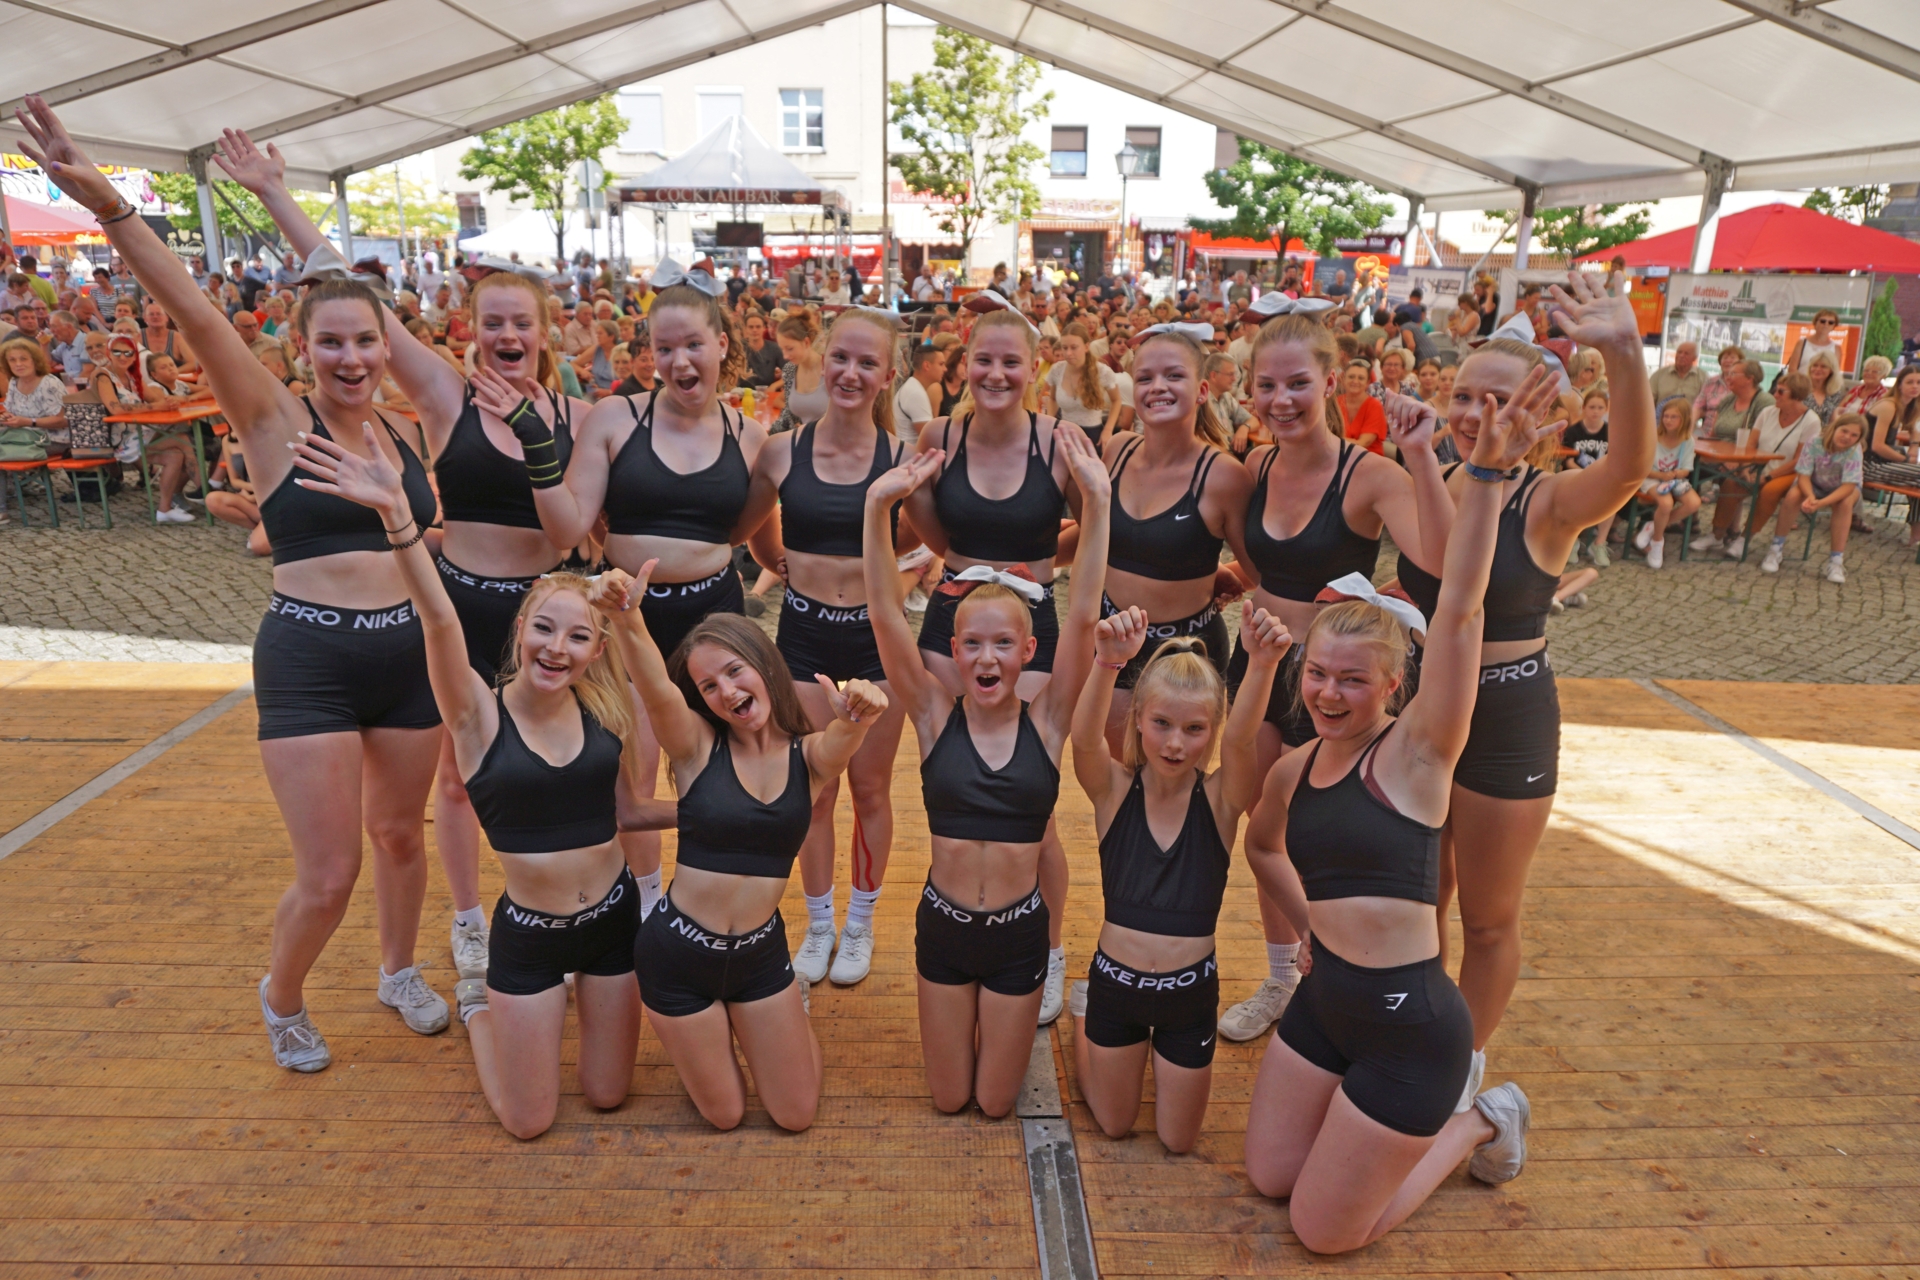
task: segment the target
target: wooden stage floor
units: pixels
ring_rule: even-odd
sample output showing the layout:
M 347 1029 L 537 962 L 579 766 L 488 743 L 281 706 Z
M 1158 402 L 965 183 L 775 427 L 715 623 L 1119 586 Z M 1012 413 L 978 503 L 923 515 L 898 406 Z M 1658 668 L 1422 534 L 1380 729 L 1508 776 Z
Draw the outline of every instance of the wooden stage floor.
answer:
M 529 1145 L 504 1135 L 480 1096 L 462 1030 L 418 1038 L 375 1001 L 371 894 L 364 891 L 313 977 L 309 998 L 336 1065 L 310 1078 L 273 1067 L 256 1006 L 273 905 L 288 875 L 284 835 L 257 763 L 252 702 L 244 701 L 0 863 L 0 1277 L 483 1276 L 837 1277 L 1008 1280 L 1040 1274 L 1019 1124 L 938 1115 L 925 1100 L 913 1004 L 911 916 L 927 853 L 910 749 L 895 784 L 901 824 L 873 976 L 855 990 L 815 989 L 813 1021 L 826 1049 L 826 1097 L 812 1132 L 788 1136 L 755 1111 L 738 1132 L 714 1134 L 694 1114 L 650 1032 L 631 1101 L 609 1114 L 567 1096 L 553 1131 Z M 1130 1139 L 1106 1140 L 1077 1105 L 1073 1125 L 1102 1276 L 1699 1274 L 1807 1277 L 1920 1276 L 1920 852 L 1646 688 L 1627 681 L 1568 681 L 1561 801 L 1529 888 L 1524 978 L 1490 1054 L 1488 1083 L 1516 1078 L 1534 1101 L 1532 1160 L 1520 1181 L 1494 1190 L 1457 1175 L 1399 1233 L 1346 1259 L 1312 1259 L 1288 1232 L 1285 1206 L 1254 1195 L 1239 1166 L 1242 1124 L 1260 1046 L 1221 1045 L 1208 1133 L 1192 1155 L 1170 1158 L 1152 1135 L 1150 1109 Z M 244 667 L 0 663 L 0 831 L 22 822 L 238 685 Z M 1904 823 L 1920 827 L 1920 689 L 1676 683 L 1671 688 Z M 1068 783 L 1061 810 L 1076 882 L 1067 931 L 1070 971 L 1083 974 L 1098 929 L 1097 865 L 1085 799 Z M 1236 870 L 1219 945 L 1227 999 L 1251 990 L 1264 967 L 1249 875 Z M 435 865 L 422 947 L 436 988 L 451 995 L 444 885 Z M 784 911 L 803 921 L 797 877 Z

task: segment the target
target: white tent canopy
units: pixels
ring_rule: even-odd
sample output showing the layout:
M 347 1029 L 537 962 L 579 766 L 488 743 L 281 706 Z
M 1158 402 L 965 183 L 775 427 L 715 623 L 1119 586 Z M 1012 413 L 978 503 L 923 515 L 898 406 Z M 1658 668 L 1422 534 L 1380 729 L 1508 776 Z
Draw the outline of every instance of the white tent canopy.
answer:
M 668 204 L 818 204 L 824 193 L 820 184 L 771 146 L 736 113 L 721 121 L 688 151 L 633 180 L 620 184 L 618 198 L 628 202 Z
M 1437 209 L 1575 203 L 1763 188 L 1907 180 L 1920 173 L 1920 5 L 1911 0 L 1215 0 L 1192 6 L 1146 0 L 911 0 L 897 5 L 1303 156 Z M 241 125 L 287 154 L 292 182 L 308 187 L 568 102 L 868 7 L 876 0 L 458 0 L 252 0 L 246 25 L 233 26 L 234 5 L 207 0 L 61 0 L 58 4 L 0 0 L 0 90 L 12 145 L 11 111 L 24 92 L 44 91 L 99 160 L 178 170 L 195 167 L 222 126 Z
M 552 221 L 545 212 L 528 211 L 484 232 L 461 240 L 457 247 L 471 254 L 485 254 L 503 257 L 516 252 L 526 261 L 540 260 L 555 261 L 558 247 Z M 584 213 L 576 210 L 567 212 L 565 223 L 567 249 L 569 254 L 588 249 L 592 241 L 601 255 L 606 252 L 609 234 L 604 218 L 597 229 L 588 227 Z

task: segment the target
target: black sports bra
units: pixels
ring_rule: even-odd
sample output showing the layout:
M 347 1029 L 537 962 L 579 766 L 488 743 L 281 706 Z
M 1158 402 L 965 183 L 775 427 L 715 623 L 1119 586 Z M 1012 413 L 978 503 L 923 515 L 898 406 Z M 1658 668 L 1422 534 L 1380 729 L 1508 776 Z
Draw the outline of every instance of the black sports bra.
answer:
M 1028 714 L 1028 705 L 1022 702 L 1014 753 L 999 770 L 989 769 L 974 744 L 966 720 L 963 700 L 956 699 L 945 727 L 921 765 L 923 796 L 930 834 L 954 839 L 999 841 L 1009 843 L 1039 843 L 1057 802 L 1060 776 Z
M 812 802 L 810 777 L 801 737 L 791 738 L 787 784 L 772 802 L 761 802 L 740 783 L 732 760 L 729 737 L 720 729 L 706 765 L 678 804 L 678 865 L 727 874 L 786 880 L 810 826 Z
M 525 744 L 500 692 L 495 692 L 500 726 L 479 767 L 464 781 L 476 814 L 491 846 L 499 853 L 527 854 L 553 852 L 604 845 L 617 835 L 615 791 L 623 744 L 581 705 L 583 740 L 580 752 L 565 765 L 552 765 Z
M 972 417 L 962 420 L 959 446 L 950 452 L 934 491 L 935 511 L 952 552 L 980 561 L 1003 564 L 1051 559 L 1057 552 L 1060 520 L 1067 509 L 1064 495 L 1052 476 L 1052 455 L 1041 456 L 1036 414 L 1030 414 L 1030 430 L 1025 473 L 1019 490 L 1005 499 L 987 499 L 969 483 L 967 444 Z M 946 449 L 951 420 L 943 430 L 942 449 Z
M 1146 817 L 1143 780 L 1138 772 L 1099 846 L 1106 921 L 1118 926 L 1166 936 L 1202 937 L 1214 934 L 1232 861 L 1200 778 L 1195 780 L 1182 828 L 1170 848 L 1159 848 Z
M 351 551 L 388 552 L 392 546 L 381 516 L 370 508 L 336 495 L 317 492 L 295 483 L 296 477 L 311 475 L 297 466 L 260 504 L 259 513 L 272 549 L 272 563 L 276 566 Z M 436 513 L 436 498 L 421 460 L 376 409 L 375 415 L 397 446 L 402 462 L 402 484 L 413 520 L 423 529 L 432 524 Z M 312 421 L 312 432 L 324 439 L 333 439 L 309 400 L 303 400 Z
M 1539 568 L 1526 544 L 1527 512 L 1546 472 L 1529 467 L 1521 485 L 1500 511 L 1495 547 L 1483 607 L 1483 642 L 1513 641 L 1543 638 L 1559 576 Z M 1441 582 L 1402 553 L 1396 569 L 1402 588 L 1430 620 L 1437 609 Z M 1449 477 L 1459 463 L 1445 472 Z
M 1112 473 L 1112 484 L 1109 567 L 1158 581 L 1190 581 L 1202 578 L 1211 579 L 1219 567 L 1223 538 L 1210 532 L 1199 507 L 1212 466 L 1221 454 L 1207 447 L 1196 461 L 1186 492 L 1174 504 L 1155 515 L 1140 520 L 1129 515 L 1121 498 L 1121 478 L 1129 462 L 1146 442 L 1142 439 L 1125 446 Z
M 813 444 L 817 424 L 809 424 L 793 433 L 789 470 L 780 487 L 781 533 L 786 549 L 809 554 L 857 558 L 862 554 L 866 492 L 871 484 L 895 464 L 898 451 L 891 436 L 877 428 L 873 460 L 866 479 L 850 484 L 827 483 L 818 476 L 813 464 Z M 894 533 L 898 530 L 899 509 L 896 503 L 892 515 Z
M 738 441 L 744 418 L 729 424 L 725 407 L 720 408 L 723 430 L 722 446 L 716 461 L 700 471 L 684 474 L 671 470 L 659 458 L 653 447 L 652 425 L 657 392 L 650 396 L 644 419 L 631 397 L 627 401 L 636 425 L 611 464 L 603 503 L 610 534 L 672 537 L 716 545 L 726 545 L 747 500 L 751 477 Z
M 1437 905 L 1441 828 L 1422 824 L 1392 808 L 1378 792 L 1372 774 L 1372 759 L 1392 724 L 1367 745 L 1358 761 L 1336 782 L 1322 789 L 1310 783 L 1320 741 L 1315 740 L 1287 810 L 1285 834 L 1288 853 L 1310 901 L 1362 896 L 1391 898 Z
M 445 520 L 534 529 L 542 527 L 524 463 L 501 452 L 487 436 L 470 387 L 444 449 L 433 463 Z M 541 388 L 553 405 L 553 429 L 561 468 L 565 467 L 571 452 L 571 402 L 548 389 Z
M 1343 442 L 1333 474 L 1311 518 L 1298 534 L 1281 540 L 1268 533 L 1265 522 L 1269 475 L 1279 454 L 1271 450 L 1261 464 L 1249 501 L 1245 535 L 1246 550 L 1260 576 L 1261 589 L 1282 599 L 1311 602 L 1328 583 L 1355 571 L 1371 579 L 1378 560 L 1380 539 L 1361 537 L 1345 522 L 1344 501 L 1352 477 L 1368 451 Z

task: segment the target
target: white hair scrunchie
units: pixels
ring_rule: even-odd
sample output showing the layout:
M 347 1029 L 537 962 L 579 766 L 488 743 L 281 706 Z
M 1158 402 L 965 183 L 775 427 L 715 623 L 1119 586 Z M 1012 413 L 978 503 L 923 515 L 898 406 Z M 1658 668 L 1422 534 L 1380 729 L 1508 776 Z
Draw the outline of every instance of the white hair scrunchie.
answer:
M 649 286 L 657 292 L 679 285 L 687 285 L 711 297 L 717 298 L 726 292 L 726 285 L 703 267 L 685 268 L 669 257 L 662 259 L 649 279 Z
M 974 565 L 953 575 L 951 581 L 971 583 L 992 583 L 1011 589 L 1034 605 L 1040 603 L 1045 598 L 1045 587 L 1030 577 L 1023 577 L 985 565 Z
M 1212 325 L 1199 322 L 1163 322 L 1146 327 L 1139 332 L 1136 339 L 1141 340 L 1160 334 L 1180 334 L 1203 344 L 1211 342 L 1214 336 L 1214 329 Z
M 1384 609 L 1409 630 L 1425 634 L 1428 629 L 1428 622 L 1417 606 L 1405 599 L 1379 592 L 1365 575 L 1354 572 L 1328 583 L 1321 594 L 1336 593 L 1344 598 L 1361 600 Z
M 1323 313 L 1336 307 L 1337 303 L 1330 299 L 1314 297 L 1293 298 L 1277 289 L 1262 294 L 1245 309 L 1246 313 L 1268 318 L 1291 314 L 1311 316 Z

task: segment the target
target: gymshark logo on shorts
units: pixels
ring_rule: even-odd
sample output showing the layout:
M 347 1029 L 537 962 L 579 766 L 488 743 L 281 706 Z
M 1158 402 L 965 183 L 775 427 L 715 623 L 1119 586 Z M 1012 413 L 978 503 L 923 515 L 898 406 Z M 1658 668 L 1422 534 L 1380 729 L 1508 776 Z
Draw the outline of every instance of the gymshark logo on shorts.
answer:
M 1399 1010 L 1409 993 L 1384 994 L 1389 1010 Z

